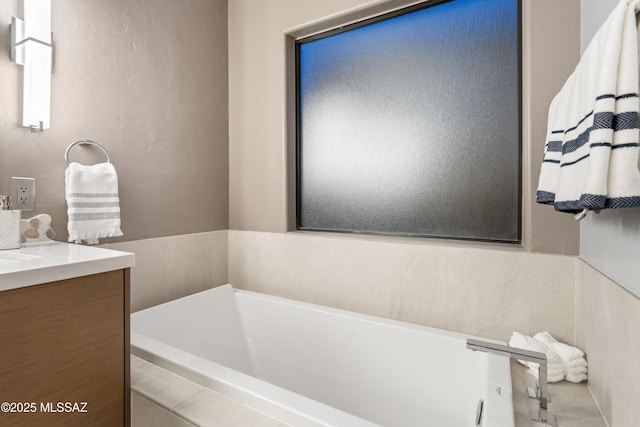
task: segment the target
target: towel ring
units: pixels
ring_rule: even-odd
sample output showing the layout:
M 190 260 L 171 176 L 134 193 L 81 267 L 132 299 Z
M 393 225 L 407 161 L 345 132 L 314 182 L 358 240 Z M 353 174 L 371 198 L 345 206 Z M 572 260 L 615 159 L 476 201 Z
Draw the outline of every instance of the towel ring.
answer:
M 68 166 L 69 164 L 69 160 L 68 155 L 72 147 L 73 147 L 79 144 L 80 145 L 93 145 L 99 148 L 105 155 L 107 159 L 107 163 L 110 163 L 110 158 L 108 153 L 105 148 L 96 142 L 89 140 L 85 139 L 85 140 L 76 141 L 68 146 L 65 152 L 65 159 Z

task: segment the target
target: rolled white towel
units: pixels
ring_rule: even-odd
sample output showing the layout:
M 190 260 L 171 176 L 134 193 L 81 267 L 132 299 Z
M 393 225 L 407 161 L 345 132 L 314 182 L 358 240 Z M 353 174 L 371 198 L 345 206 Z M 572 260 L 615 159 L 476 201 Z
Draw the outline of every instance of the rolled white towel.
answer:
M 532 337 L 515 332 L 512 335 L 509 346 L 545 353 L 547 357 L 547 382 L 556 382 L 565 379 L 571 382 L 578 383 L 587 379 L 587 362 L 584 356 L 584 352 L 577 348 L 557 341 L 552 335 L 545 331 L 536 334 Z M 519 360 L 520 363 L 530 368 L 528 372 L 538 379 L 538 365 L 534 363 Z
M 530 344 L 530 340 L 527 339 L 528 337 L 518 332 L 513 332 L 509 341 L 509 345 L 512 347 L 527 349 Z M 517 360 L 521 365 L 528 366 L 526 362 L 521 360 Z
M 518 332 L 513 332 L 510 339 L 509 344 L 510 346 L 520 348 L 524 348 L 529 345 L 535 342 L 532 337 L 523 334 Z
M 571 369 L 577 367 L 586 367 L 589 365 L 584 357 L 580 357 L 582 358 L 572 360 L 568 362 L 567 363 L 568 369 Z
M 578 383 L 587 379 L 588 365 L 587 360 L 583 357 L 579 357 L 581 358 L 574 359 L 566 363 L 567 371 L 565 378 L 569 381 L 573 382 Z
M 547 382 L 556 382 L 561 381 L 566 373 L 566 366 L 555 351 L 543 343 L 529 336 L 524 335 L 518 332 L 514 332 L 509 342 L 510 346 L 527 350 L 539 352 L 545 354 L 547 358 Z M 537 363 L 520 360 L 518 360 L 519 363 L 530 368 L 529 372 L 537 378 L 538 378 L 538 371 L 539 367 Z
M 542 332 L 541 332 L 534 335 L 533 338 L 538 341 L 546 344 L 558 342 L 551 334 L 546 331 Z
M 568 374 L 566 375 L 573 374 L 582 374 L 582 373 L 586 374 L 587 372 L 588 371 L 586 366 L 578 366 L 580 367 L 568 368 L 566 372 Z
M 546 347 L 529 336 L 524 335 L 518 332 L 513 332 L 509 342 L 509 346 L 527 350 L 539 352 L 546 354 Z M 533 365 L 537 366 L 537 364 L 533 364 L 529 362 L 517 359 L 519 363 L 525 366 L 531 367 Z
M 565 377 L 565 373 L 562 365 L 558 365 L 554 366 L 553 363 L 550 370 L 548 365 L 547 378 L 547 382 L 550 383 L 562 381 Z M 539 371 L 536 363 L 534 366 L 530 366 L 528 372 L 538 380 L 539 375 Z
M 548 343 L 547 345 L 555 351 L 566 364 L 574 360 L 579 359 L 584 357 L 584 352 L 577 348 L 560 342 L 554 343 Z
M 567 373 L 566 366 L 559 357 L 553 350 L 547 347 L 545 353 L 547 357 L 547 382 L 556 382 L 561 381 L 566 373 Z
M 566 380 L 574 383 L 579 383 L 586 380 L 588 378 L 586 373 L 578 373 L 576 374 L 568 373 L 564 376 Z
M 552 337 L 547 331 L 536 334 L 533 338 L 540 342 L 544 342 L 546 346 L 558 354 L 564 365 L 564 379 L 571 382 L 578 383 L 587 379 L 587 362 L 584 356 L 584 352 L 577 348 L 564 343 L 559 342 Z

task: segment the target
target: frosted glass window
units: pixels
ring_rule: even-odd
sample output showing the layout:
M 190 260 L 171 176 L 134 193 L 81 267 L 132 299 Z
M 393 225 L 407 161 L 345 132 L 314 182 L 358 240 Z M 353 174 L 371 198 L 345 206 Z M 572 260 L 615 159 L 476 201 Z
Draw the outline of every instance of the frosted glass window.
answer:
M 406 10 L 355 26 L 297 41 L 297 224 L 299 229 L 445 237 L 513 242 L 520 242 L 520 6 L 517 0 L 454 0 Z

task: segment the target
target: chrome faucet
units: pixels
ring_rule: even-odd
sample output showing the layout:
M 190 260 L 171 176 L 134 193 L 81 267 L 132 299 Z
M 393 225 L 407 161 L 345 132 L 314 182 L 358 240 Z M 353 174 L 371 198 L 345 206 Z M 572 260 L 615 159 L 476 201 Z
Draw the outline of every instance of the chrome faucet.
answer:
M 481 351 L 502 356 L 536 363 L 539 365 L 538 378 L 538 384 L 536 389 L 529 388 L 528 393 L 529 397 L 539 400 L 539 408 L 532 410 L 532 419 L 537 422 L 544 424 L 551 427 L 556 427 L 555 418 L 548 411 L 548 404 L 550 400 L 548 393 L 547 380 L 547 361 L 546 354 L 538 352 L 468 338 L 467 340 L 466 347 L 474 351 Z

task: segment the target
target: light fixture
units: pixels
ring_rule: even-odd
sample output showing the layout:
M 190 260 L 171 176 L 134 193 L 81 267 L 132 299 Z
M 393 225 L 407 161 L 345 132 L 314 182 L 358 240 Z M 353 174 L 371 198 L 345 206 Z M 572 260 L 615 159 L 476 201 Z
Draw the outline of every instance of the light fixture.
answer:
M 23 126 L 42 131 L 50 127 L 51 72 L 52 68 L 51 19 L 51 0 L 24 0 L 24 20 L 12 16 L 11 29 L 11 60 L 24 66 L 23 79 Z

